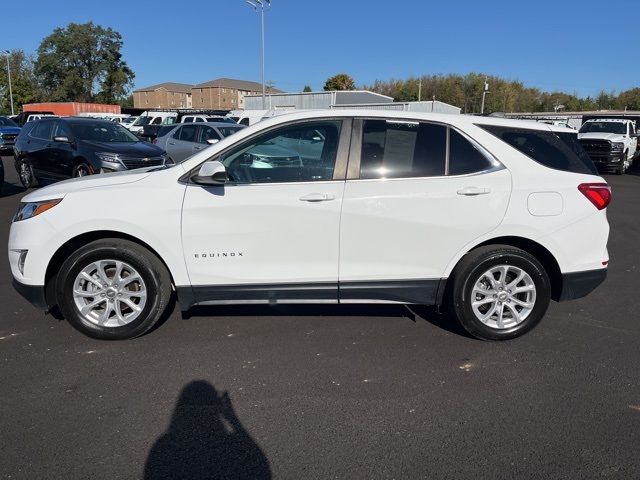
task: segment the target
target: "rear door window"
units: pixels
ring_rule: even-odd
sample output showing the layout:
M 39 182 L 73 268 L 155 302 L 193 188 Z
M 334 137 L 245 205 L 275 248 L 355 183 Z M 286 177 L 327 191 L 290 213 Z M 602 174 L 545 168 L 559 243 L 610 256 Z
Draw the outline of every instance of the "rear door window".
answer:
M 538 163 L 553 169 L 575 173 L 590 174 L 596 173 L 596 169 L 591 160 L 582 148 L 577 139 L 577 134 L 566 132 L 554 132 L 547 130 L 538 130 L 491 125 L 477 125 L 502 140 L 517 150 L 526 155 Z
M 360 175 L 360 179 L 399 178 L 439 176 L 445 175 L 447 126 L 423 122 L 410 122 L 374 119 L 364 121 L 363 130 Z
M 196 142 L 196 136 L 198 125 L 192 124 L 183 126 L 180 130 L 178 139 L 182 141 L 191 142 Z
M 54 121 L 49 120 L 42 120 L 35 126 L 31 133 L 31 136 L 41 139 L 47 140 L 51 140 L 51 135 Z
M 489 169 L 492 165 L 490 160 L 470 141 L 457 131 L 450 129 L 449 146 L 449 164 L 448 175 L 462 175 L 474 173 Z

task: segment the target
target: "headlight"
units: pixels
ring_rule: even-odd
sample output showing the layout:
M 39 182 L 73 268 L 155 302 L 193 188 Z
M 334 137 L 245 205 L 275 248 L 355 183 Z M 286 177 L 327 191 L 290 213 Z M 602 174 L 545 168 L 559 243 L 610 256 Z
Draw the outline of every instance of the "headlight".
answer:
M 52 208 L 62 201 L 62 199 L 54 199 L 38 202 L 21 203 L 19 208 L 15 215 L 14 214 L 13 222 L 17 222 L 31 218 L 41 214 Z
M 620 142 L 612 142 L 611 146 L 612 150 L 623 150 L 624 146 L 624 143 Z
M 119 164 L 122 162 L 120 162 L 118 154 L 113 153 L 109 152 L 97 152 L 96 155 L 100 160 L 107 162 L 115 163 Z

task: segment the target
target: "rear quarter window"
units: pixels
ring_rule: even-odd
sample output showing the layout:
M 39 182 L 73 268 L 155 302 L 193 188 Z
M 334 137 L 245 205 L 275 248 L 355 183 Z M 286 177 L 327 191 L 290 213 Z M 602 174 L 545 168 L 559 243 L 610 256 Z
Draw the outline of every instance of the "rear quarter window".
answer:
M 477 125 L 537 162 L 549 168 L 575 173 L 586 174 L 598 174 L 592 161 L 584 151 L 577 138 L 577 133 L 561 132 L 556 132 L 545 130 L 539 130 L 490 125 Z

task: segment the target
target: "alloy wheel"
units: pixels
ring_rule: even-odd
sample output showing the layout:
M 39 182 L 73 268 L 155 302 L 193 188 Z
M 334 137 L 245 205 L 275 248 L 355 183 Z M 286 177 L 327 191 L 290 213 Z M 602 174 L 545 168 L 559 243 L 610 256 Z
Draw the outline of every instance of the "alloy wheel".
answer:
M 82 316 L 90 322 L 103 327 L 117 327 L 129 324 L 137 318 L 144 309 L 147 299 L 147 290 L 144 280 L 134 267 L 127 263 L 117 260 L 99 260 L 88 265 L 79 272 L 73 284 L 73 297 L 75 305 Z
M 523 322 L 531 313 L 535 305 L 536 297 L 536 287 L 530 275 L 521 268 L 510 265 L 498 265 L 484 272 L 475 282 L 471 294 L 471 305 L 474 314 L 481 322 L 491 328 L 502 330 L 512 328 Z

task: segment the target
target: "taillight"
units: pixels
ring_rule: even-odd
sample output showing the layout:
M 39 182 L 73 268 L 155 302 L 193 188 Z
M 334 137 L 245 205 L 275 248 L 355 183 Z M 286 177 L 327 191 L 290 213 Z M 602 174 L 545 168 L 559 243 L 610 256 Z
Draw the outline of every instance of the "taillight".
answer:
M 578 186 L 579 191 L 584 194 L 598 210 L 603 210 L 610 204 L 612 195 L 611 194 L 611 189 L 609 185 L 605 183 L 585 183 Z

